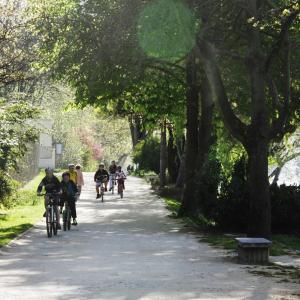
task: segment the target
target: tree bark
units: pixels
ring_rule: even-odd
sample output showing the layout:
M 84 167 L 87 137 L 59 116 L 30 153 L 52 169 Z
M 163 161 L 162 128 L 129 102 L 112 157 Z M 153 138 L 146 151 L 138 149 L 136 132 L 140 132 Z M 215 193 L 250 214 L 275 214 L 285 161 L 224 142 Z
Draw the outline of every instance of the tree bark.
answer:
M 179 213 L 180 216 L 187 215 L 192 216 L 197 214 L 197 200 L 195 196 L 194 190 L 195 186 L 195 178 L 196 166 L 198 151 L 198 130 L 199 122 L 198 118 L 199 114 L 199 96 L 197 82 L 197 68 L 195 60 L 195 56 L 193 52 L 189 58 L 186 68 L 187 84 L 187 97 L 186 101 L 187 109 L 187 127 L 186 138 L 185 161 L 185 182 L 183 191 L 182 204 Z
M 264 237 L 269 238 L 271 233 L 271 212 L 269 184 L 268 171 L 268 141 L 261 141 L 256 144 L 252 144 L 247 150 L 249 159 L 248 160 L 248 179 L 249 195 L 250 199 L 249 204 L 249 220 L 248 235 L 256 237 Z
M 166 122 L 165 119 L 161 125 L 161 133 L 160 152 L 160 175 L 159 173 L 160 181 L 160 188 L 164 188 L 166 184 L 166 178 L 167 160 L 167 141 L 166 126 Z
M 142 140 L 146 138 L 147 134 L 145 130 L 143 129 L 142 128 L 141 120 L 140 116 L 134 115 L 132 115 L 128 117 L 132 141 L 132 144 L 133 148 Z
M 209 84 L 206 77 L 203 77 L 201 83 L 201 116 L 198 136 L 199 144 L 198 156 L 197 165 L 198 170 L 201 170 L 208 157 L 208 155 L 210 148 L 213 143 L 213 117 L 214 105 L 212 96 Z
M 168 131 L 169 135 L 168 144 L 167 149 L 168 147 L 168 171 L 170 179 L 170 183 L 176 183 L 176 181 L 178 174 L 178 165 L 176 161 L 177 155 L 177 151 L 176 146 L 174 143 L 174 137 L 173 130 L 171 126 L 168 126 Z

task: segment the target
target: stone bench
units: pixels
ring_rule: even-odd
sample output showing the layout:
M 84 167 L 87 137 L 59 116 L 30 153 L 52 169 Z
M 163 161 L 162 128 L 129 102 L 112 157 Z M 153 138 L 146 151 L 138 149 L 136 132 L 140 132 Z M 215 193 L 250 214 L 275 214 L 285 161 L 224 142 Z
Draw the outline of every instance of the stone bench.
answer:
M 236 238 L 235 240 L 237 241 L 238 245 L 238 257 L 239 263 L 254 264 L 267 264 L 269 261 L 269 250 L 272 244 L 272 242 L 266 239 L 262 238 Z

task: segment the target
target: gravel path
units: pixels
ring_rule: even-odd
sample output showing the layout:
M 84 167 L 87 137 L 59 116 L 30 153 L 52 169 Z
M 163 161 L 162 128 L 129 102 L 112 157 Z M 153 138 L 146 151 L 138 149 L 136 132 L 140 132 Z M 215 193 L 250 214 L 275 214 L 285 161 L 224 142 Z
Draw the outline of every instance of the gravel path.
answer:
M 0 252 L 0 300 L 20 299 L 24 300 L 57 299 L 65 300 L 88 299 L 118 300 L 209 299 L 297 299 L 293 294 L 300 290 L 299 286 L 289 283 L 279 283 L 275 279 L 250 274 L 245 266 L 238 265 L 225 256 L 225 252 L 214 249 L 203 243 L 199 243 L 197 235 L 190 233 L 177 221 L 169 218 L 163 203 L 153 194 L 142 180 L 131 177 L 127 180 L 127 188 L 123 201 L 116 196 L 106 195 L 106 202 L 102 204 L 96 201 L 91 172 L 85 174 L 87 185 L 78 204 L 79 226 L 68 232 L 60 232 L 56 238 L 47 239 L 43 222 L 4 249 Z

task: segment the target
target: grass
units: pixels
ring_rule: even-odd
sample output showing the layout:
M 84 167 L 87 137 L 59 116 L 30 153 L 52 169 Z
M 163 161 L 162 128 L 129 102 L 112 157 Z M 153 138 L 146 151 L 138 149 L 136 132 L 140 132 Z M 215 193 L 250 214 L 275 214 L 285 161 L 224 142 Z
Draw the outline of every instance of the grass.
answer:
M 42 216 L 44 210 L 43 197 L 36 197 L 36 192 L 37 186 L 43 176 L 43 173 L 41 173 L 17 192 L 14 200 L 18 204 L 12 208 L 8 209 L 0 208 L 0 247 L 6 245 L 13 239 L 25 231 L 33 226 Z
M 236 249 L 236 243 L 234 238 L 242 235 L 238 234 L 233 234 L 217 233 L 212 230 L 208 230 L 206 229 L 213 228 L 212 223 L 207 221 L 202 218 L 197 219 L 183 218 L 184 224 L 191 226 L 200 230 L 204 228 L 204 237 L 200 240 L 213 246 L 225 249 L 232 250 Z M 286 255 L 291 254 L 296 254 L 300 255 L 300 238 L 292 235 L 273 235 L 271 239 L 273 243 L 270 251 L 270 255 L 275 256 Z M 180 202 L 171 198 L 163 198 L 165 202 L 167 207 L 172 213 L 172 217 L 176 217 L 180 207 Z

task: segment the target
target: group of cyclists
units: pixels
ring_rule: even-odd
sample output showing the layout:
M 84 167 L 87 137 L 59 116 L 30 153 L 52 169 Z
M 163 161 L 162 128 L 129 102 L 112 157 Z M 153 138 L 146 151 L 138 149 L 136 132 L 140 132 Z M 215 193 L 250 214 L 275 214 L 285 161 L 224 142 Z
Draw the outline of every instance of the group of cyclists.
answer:
M 80 165 L 69 164 L 68 171 L 63 173 L 61 181 L 54 175 L 54 170 L 51 168 L 45 168 L 45 176 L 37 187 L 37 194 L 41 197 L 43 189 L 45 189 L 44 200 L 45 209 L 47 210 L 50 201 L 54 201 L 54 205 L 61 208 L 56 210 L 57 229 L 61 229 L 60 220 L 60 215 L 66 202 L 67 202 L 71 213 L 72 220 L 72 225 L 77 226 L 78 224 L 77 220 L 76 203 L 80 196 L 82 188 L 84 185 L 84 180 L 82 171 Z M 118 181 L 118 185 L 122 187 L 122 192 L 125 188 L 125 182 L 126 176 L 121 167 L 116 165 L 116 161 L 112 161 L 108 172 L 105 168 L 104 164 L 101 163 L 94 176 L 94 180 L 96 187 L 97 199 L 99 198 L 103 188 L 105 193 L 109 182 L 109 191 L 113 190 L 114 186 Z M 46 217 L 46 211 L 43 216 Z
M 107 192 L 107 186 L 109 182 L 109 191 L 113 190 L 114 186 L 118 183 L 118 185 L 122 187 L 122 190 L 126 189 L 125 188 L 125 182 L 126 176 L 124 172 L 123 173 L 122 168 L 121 166 L 117 166 L 115 161 L 112 161 L 110 166 L 109 167 L 109 171 L 106 170 L 104 164 L 100 164 L 99 167 L 94 176 L 94 180 L 96 184 L 96 191 L 97 195 L 96 197 L 97 199 L 101 197 L 101 188 L 103 185 L 104 192 Z M 117 192 L 120 193 L 120 191 Z

